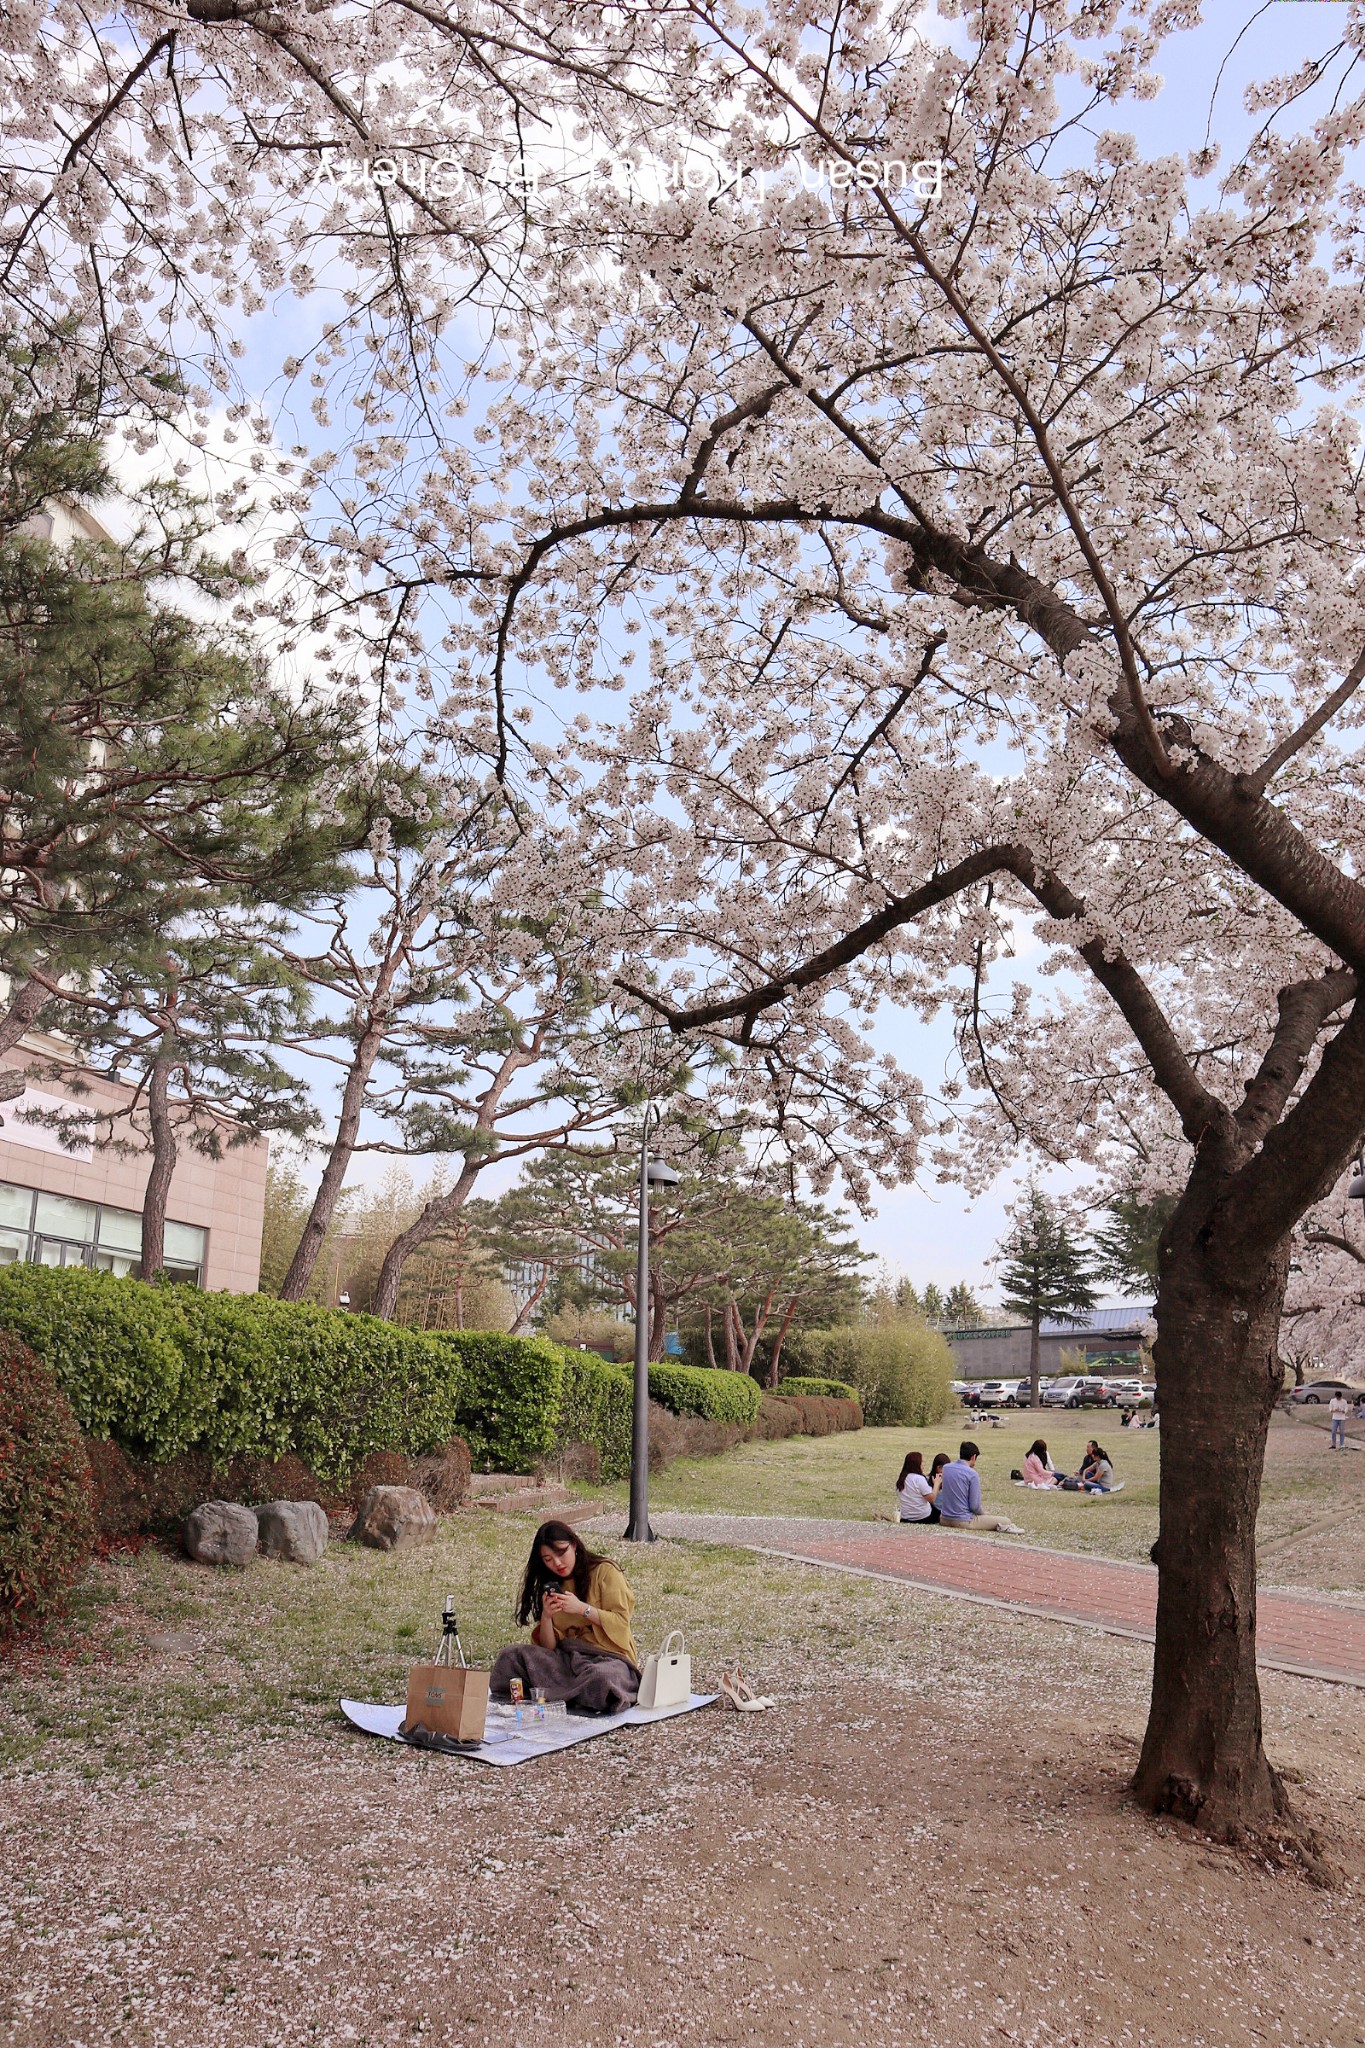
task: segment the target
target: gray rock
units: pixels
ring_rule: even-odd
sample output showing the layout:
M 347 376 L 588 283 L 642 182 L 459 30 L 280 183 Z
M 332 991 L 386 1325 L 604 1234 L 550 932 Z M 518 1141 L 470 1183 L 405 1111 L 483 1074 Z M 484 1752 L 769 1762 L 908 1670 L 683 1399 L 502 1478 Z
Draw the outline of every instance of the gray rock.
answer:
M 259 1543 L 262 1553 L 307 1565 L 315 1564 L 323 1554 L 329 1538 L 328 1518 L 321 1506 L 315 1502 L 276 1500 L 257 1507 L 256 1514 L 259 1527 Z
M 210 1565 L 243 1567 L 255 1556 L 258 1538 L 257 1517 L 253 1511 L 243 1505 L 221 1501 L 208 1501 L 194 1509 L 185 1522 L 183 1533 L 184 1549 L 193 1560 Z
M 438 1518 L 423 1494 L 414 1488 L 379 1484 L 370 1489 L 349 1532 L 350 1539 L 383 1550 L 411 1547 L 428 1542 L 434 1537 Z

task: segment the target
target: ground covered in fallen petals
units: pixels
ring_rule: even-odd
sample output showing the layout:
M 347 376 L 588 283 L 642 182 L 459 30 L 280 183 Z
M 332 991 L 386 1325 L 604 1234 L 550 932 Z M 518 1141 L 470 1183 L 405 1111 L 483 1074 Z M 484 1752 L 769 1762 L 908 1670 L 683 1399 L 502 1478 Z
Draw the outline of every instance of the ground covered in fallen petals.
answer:
M 782 1707 L 761 1717 L 710 1709 L 679 1722 L 611 1736 L 512 1772 L 417 1754 L 351 1733 L 335 1712 L 336 1694 L 398 1699 L 407 1666 L 430 1645 L 443 1592 L 456 1593 L 467 1645 L 481 1660 L 510 1635 L 510 1599 L 531 1526 L 473 1510 L 445 1523 L 433 1550 L 384 1558 L 337 1543 L 313 1573 L 262 1559 L 243 1574 L 213 1574 L 158 1550 L 95 1568 L 67 1634 L 29 1652 L 0 1688 L 6 1854 L 0 1872 L 0 2041 L 18 2048 L 290 2048 L 297 2043 L 658 2048 L 750 2042 L 843 2048 L 872 2041 L 1221 2048 L 1252 2042 L 1343 2048 L 1365 2043 L 1358 1931 L 1365 1890 L 1365 1693 L 1272 1674 L 1265 1681 L 1269 1746 L 1341 1872 L 1331 1893 L 1143 1819 L 1123 1799 L 1144 1718 L 1146 1647 L 737 1551 L 672 1543 L 626 1552 L 645 1644 L 682 1624 L 703 1683 L 739 1654 Z

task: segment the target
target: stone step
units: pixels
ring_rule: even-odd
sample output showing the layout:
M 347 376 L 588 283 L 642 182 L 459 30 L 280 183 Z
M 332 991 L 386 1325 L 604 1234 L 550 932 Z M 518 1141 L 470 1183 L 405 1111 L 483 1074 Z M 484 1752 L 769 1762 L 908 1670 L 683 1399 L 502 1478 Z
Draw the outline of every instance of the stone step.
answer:
M 483 1474 L 475 1472 L 471 1476 L 470 1491 L 472 1499 L 476 1500 L 488 1495 L 504 1495 L 523 1490 L 535 1490 L 543 1484 L 533 1476 L 502 1473 Z
M 568 1506 L 575 1499 L 568 1489 L 555 1485 L 536 1486 L 532 1485 L 496 1494 L 483 1493 L 475 1497 L 475 1505 L 481 1508 L 503 1513 L 527 1513 L 548 1518 L 551 1514 Z

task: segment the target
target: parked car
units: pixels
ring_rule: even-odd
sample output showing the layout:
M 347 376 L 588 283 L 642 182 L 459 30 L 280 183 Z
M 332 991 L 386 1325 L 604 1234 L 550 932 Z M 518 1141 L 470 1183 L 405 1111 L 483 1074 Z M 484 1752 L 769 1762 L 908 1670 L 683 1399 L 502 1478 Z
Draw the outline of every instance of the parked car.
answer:
M 969 1405 L 980 1408 L 1000 1407 L 1006 1405 L 1006 1388 L 1012 1389 L 1017 1383 L 997 1379 L 978 1382 L 974 1383 L 972 1394 L 969 1398 Z
M 1112 1394 L 1116 1405 L 1120 1408 L 1134 1408 L 1151 1399 L 1153 1390 L 1137 1377 L 1108 1379 L 1104 1383 L 1108 1392 Z
M 1341 1393 L 1353 1402 L 1358 1401 L 1365 1390 L 1339 1379 L 1316 1379 L 1295 1387 L 1292 1391 L 1292 1402 L 1302 1405 L 1316 1405 L 1328 1403 L 1335 1394 Z
M 1030 1406 L 1031 1386 L 1031 1380 L 1026 1377 L 1019 1380 L 1015 1400 L 1015 1405 L 1022 1408 Z M 1049 1381 L 1045 1378 L 1040 1378 L 1039 1389 L 1040 1404 L 1044 1397 Z
M 1073 1409 L 1084 1407 L 1115 1407 L 1116 1398 L 1105 1381 L 1095 1376 L 1069 1375 L 1051 1382 L 1043 1396 L 1044 1406 L 1061 1406 Z

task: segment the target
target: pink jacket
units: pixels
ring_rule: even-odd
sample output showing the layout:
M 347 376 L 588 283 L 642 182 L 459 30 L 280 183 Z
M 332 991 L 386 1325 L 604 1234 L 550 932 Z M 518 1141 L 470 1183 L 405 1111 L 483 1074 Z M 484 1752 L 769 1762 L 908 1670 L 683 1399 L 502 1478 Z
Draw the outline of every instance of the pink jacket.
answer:
M 1035 1453 L 1029 1453 L 1026 1457 L 1021 1468 L 1024 1479 L 1029 1486 L 1042 1487 L 1052 1487 L 1055 1483 L 1054 1475 L 1050 1474 L 1040 1458 Z

